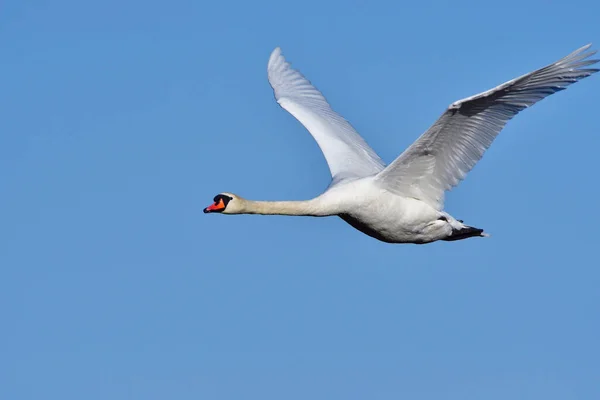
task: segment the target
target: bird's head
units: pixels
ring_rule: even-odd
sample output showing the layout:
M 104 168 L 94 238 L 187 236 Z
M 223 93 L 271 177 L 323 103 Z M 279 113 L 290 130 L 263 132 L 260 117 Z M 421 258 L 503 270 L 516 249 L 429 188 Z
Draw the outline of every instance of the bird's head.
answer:
M 220 193 L 213 198 L 214 203 L 203 209 L 204 213 L 212 213 L 233 214 L 237 214 L 242 212 L 243 204 L 243 199 L 240 197 L 231 193 Z

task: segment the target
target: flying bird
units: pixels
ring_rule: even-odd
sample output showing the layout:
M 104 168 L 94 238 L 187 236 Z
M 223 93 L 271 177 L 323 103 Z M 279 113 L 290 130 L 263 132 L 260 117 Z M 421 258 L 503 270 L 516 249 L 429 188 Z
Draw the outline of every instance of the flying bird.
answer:
M 590 50 L 590 43 L 554 63 L 509 81 L 490 90 L 452 103 L 432 126 L 387 167 L 376 153 L 344 118 L 333 110 L 321 92 L 287 62 L 279 47 L 273 51 L 268 62 L 268 78 L 278 104 L 296 118 L 313 136 L 323 153 L 332 177 L 331 183 L 323 193 L 313 199 L 302 201 L 252 201 L 231 193 L 221 193 L 214 197 L 214 203 L 204 209 L 204 213 L 312 216 L 317 217 L 338 216 L 361 232 L 384 242 L 424 244 L 440 240 L 449 241 L 489 236 L 481 229 L 466 225 L 443 210 L 445 193 L 457 185 L 481 158 L 508 121 L 520 112 L 548 96 L 598 71 L 587 67 L 599 61 L 589 58 L 597 52 Z

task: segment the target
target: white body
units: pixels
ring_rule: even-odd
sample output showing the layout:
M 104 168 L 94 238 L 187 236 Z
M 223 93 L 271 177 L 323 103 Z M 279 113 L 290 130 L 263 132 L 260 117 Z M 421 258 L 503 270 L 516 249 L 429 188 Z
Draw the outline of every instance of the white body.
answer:
M 418 199 L 397 195 L 383 188 L 375 181 L 374 177 L 367 177 L 340 183 L 330 188 L 315 200 L 326 207 L 332 207 L 331 211 L 362 232 L 379 240 L 392 243 L 426 243 L 446 238 L 452 234 L 453 229 L 459 229 L 465 226 L 446 213 L 437 210 L 428 204 Z
M 268 202 L 250 201 L 229 193 L 224 193 L 215 197 L 215 204 L 206 208 L 204 212 L 220 212 L 224 214 L 242 214 L 324 216 L 337 215 L 357 229 L 379 240 L 394 243 L 427 243 L 439 240 L 457 240 L 479 236 L 488 236 L 482 230 L 465 225 L 443 211 L 444 193 L 458 184 L 481 158 L 508 121 L 521 111 L 548 96 L 598 71 L 587 67 L 598 61 L 587 59 L 594 54 L 587 45 L 550 65 L 519 77 L 480 94 L 452 103 L 437 121 L 394 161 L 387 166 L 345 119 L 334 111 L 321 93 L 299 72 L 286 61 L 278 48 L 272 52 L 268 65 L 268 77 L 278 103 L 304 125 L 317 142 L 325 157 L 332 176 L 332 183 L 323 194 L 311 200 L 286 202 Z

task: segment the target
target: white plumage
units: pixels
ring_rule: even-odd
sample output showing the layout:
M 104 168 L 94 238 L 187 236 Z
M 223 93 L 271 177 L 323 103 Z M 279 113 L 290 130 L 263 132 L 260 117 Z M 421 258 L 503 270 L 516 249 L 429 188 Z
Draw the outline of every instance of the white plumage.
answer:
M 361 177 L 375 174 L 381 171 L 385 165 L 375 152 L 343 117 L 334 112 L 322 94 L 299 72 L 291 68 L 290 64 L 284 59 L 280 49 L 276 48 L 271 55 L 268 64 L 268 79 L 274 91 L 275 98 L 280 105 L 302 123 L 314 137 L 321 149 L 327 161 L 333 180 Z
M 443 211 L 444 193 L 458 184 L 481 158 L 508 121 L 521 111 L 548 96 L 598 71 L 588 67 L 598 61 L 589 59 L 595 52 L 587 45 L 575 51 L 561 60 L 484 92 L 453 103 L 429 129 L 387 167 L 375 152 L 343 117 L 334 111 L 320 92 L 299 72 L 293 69 L 283 56 L 279 47 L 274 50 L 268 62 L 268 78 L 278 103 L 301 122 L 316 140 L 325 157 L 332 176 L 332 183 L 324 193 L 312 200 L 285 202 L 256 202 L 228 193 L 217 194 L 214 204 L 206 208 L 204 212 L 220 212 L 224 214 L 246 213 L 319 216 L 338 215 L 359 230 L 380 240 L 396 243 L 426 243 L 438 240 L 457 240 L 475 236 L 487 236 L 482 230 L 465 225 Z

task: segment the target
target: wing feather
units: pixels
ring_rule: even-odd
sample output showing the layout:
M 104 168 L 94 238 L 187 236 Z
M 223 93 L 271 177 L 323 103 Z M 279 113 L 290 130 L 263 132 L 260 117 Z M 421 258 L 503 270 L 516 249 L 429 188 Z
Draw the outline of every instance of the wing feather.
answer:
M 595 63 L 599 60 L 588 60 L 596 51 L 588 51 L 591 45 L 586 45 L 558 61 L 545 67 L 519 77 L 487 91 L 451 104 L 438 120 L 416 141 L 385 169 L 376 176 L 376 180 L 395 193 L 420 199 L 441 210 L 443 206 L 445 192 L 458 184 L 481 158 L 508 121 L 524 109 L 580 80 L 600 70 L 587 67 Z
M 386 166 L 375 152 L 346 120 L 332 109 L 323 95 L 298 71 L 292 68 L 282 55 L 280 48 L 276 48 L 271 54 L 268 64 L 268 78 L 274 92 L 275 97 L 280 106 L 294 116 L 312 135 L 318 144 L 325 157 L 334 181 L 352 177 L 362 177 L 376 174 Z

